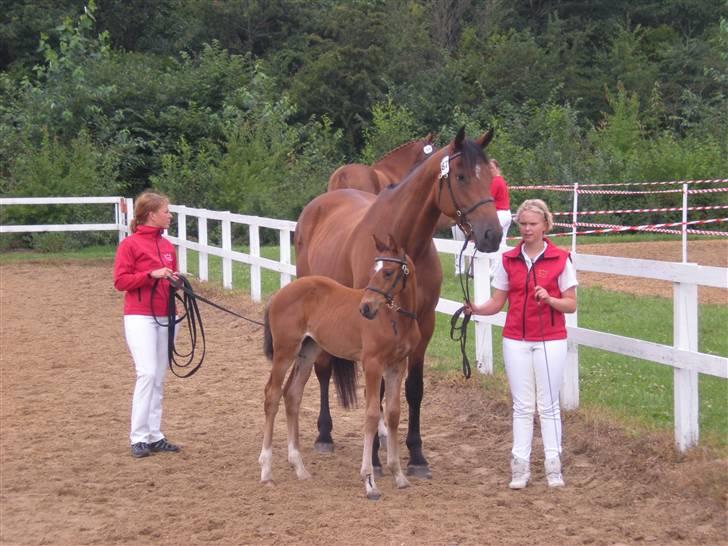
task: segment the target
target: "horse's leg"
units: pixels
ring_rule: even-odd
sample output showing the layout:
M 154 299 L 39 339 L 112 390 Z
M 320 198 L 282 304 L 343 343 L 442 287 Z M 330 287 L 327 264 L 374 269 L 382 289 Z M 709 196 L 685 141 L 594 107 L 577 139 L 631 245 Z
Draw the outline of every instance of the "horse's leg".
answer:
M 379 455 L 379 449 L 381 444 L 386 442 L 387 438 L 387 430 L 385 421 L 383 415 L 383 409 L 382 402 L 385 392 L 385 384 L 382 380 L 379 395 L 379 405 L 380 415 L 378 423 L 377 432 L 374 437 L 372 452 L 372 462 L 374 473 L 376 477 L 383 477 L 382 464 Z
M 317 422 L 318 436 L 314 445 L 315 450 L 320 453 L 330 453 L 334 451 L 334 446 L 331 434 L 333 426 L 330 412 L 329 399 L 329 387 L 332 371 L 329 354 L 322 353 L 315 363 L 315 372 L 319 383 L 320 393 L 320 410 Z
M 402 471 L 399 456 L 398 431 L 398 427 L 400 419 L 400 395 L 402 382 L 406 363 L 402 362 L 396 366 L 387 368 L 384 373 L 387 397 L 386 402 L 386 418 L 388 430 L 387 441 L 387 466 L 394 477 L 397 488 L 407 488 L 410 484 Z
M 366 390 L 366 401 L 364 431 L 363 452 L 362 456 L 361 477 L 364 482 L 367 499 L 376 500 L 380 498 L 381 494 L 376 485 L 372 462 L 372 447 L 377 430 L 377 426 L 380 414 L 378 395 L 382 378 L 382 365 L 375 359 L 370 358 L 363 361 Z
M 277 348 L 272 365 L 270 376 L 265 388 L 265 394 L 264 409 L 266 418 L 264 428 L 263 444 L 259 458 L 259 463 L 261 467 L 261 483 L 272 482 L 272 442 L 274 423 L 282 394 L 282 386 L 285 378 L 286 372 L 293 360 L 295 353 Z
M 433 334 L 435 322 L 434 311 L 426 315 L 418 316 L 418 323 L 420 328 L 421 338 L 419 344 L 409 355 L 408 374 L 405 384 L 405 390 L 409 413 L 408 430 L 406 442 L 410 455 L 407 471 L 407 474 L 428 479 L 432 477 L 428 463 L 422 451 L 422 441 L 420 433 L 420 412 L 424 389 L 423 377 L 424 357 L 427 346 Z
M 288 439 L 288 461 L 293 466 L 298 479 L 307 479 L 311 477 L 307 470 L 305 469 L 299 447 L 299 413 L 305 385 L 309 379 L 315 358 L 319 353 L 318 347 L 313 340 L 307 340 L 300 349 L 293 371 L 290 375 L 284 390 L 285 402 L 287 417 Z

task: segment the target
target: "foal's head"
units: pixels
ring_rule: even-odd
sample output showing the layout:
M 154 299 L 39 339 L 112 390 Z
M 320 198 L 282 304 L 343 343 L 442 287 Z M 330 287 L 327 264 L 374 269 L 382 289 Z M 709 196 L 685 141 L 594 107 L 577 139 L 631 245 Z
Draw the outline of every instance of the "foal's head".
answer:
M 407 288 L 408 284 L 415 287 L 414 270 L 414 264 L 391 236 L 386 244 L 373 235 L 374 240 L 377 251 L 372 275 L 366 288 L 360 304 L 360 313 L 366 318 L 370 320 L 375 317 L 381 305 L 385 304 L 393 308 L 401 308 L 393 301 Z

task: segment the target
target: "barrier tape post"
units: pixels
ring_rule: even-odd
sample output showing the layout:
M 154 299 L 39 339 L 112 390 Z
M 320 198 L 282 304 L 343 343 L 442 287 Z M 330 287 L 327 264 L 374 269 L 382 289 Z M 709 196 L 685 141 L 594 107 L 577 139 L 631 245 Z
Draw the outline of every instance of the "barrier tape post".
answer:
M 578 195 L 579 191 L 578 189 L 579 185 L 578 182 L 574 184 L 573 200 L 572 221 L 572 238 L 571 251 L 573 255 L 576 251 L 576 240 L 578 212 Z
M 683 186 L 683 197 L 682 224 L 681 228 L 682 234 L 682 259 L 683 263 L 687 263 L 687 226 L 688 204 L 688 185 L 686 182 Z

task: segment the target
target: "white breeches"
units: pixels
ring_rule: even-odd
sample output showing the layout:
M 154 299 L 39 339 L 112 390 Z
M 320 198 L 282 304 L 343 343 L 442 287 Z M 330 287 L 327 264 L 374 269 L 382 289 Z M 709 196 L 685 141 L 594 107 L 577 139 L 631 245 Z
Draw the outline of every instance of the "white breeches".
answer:
M 161 429 L 163 389 L 168 363 L 167 341 L 168 337 L 167 327 L 158 325 L 152 316 L 134 315 L 124 315 L 124 324 L 126 341 L 135 364 L 136 380 L 132 403 L 130 439 L 131 444 L 140 442 L 151 443 L 164 438 Z M 160 323 L 166 324 L 166 317 L 157 317 Z
M 563 378 L 567 352 L 567 339 L 542 342 L 522 341 L 503 338 L 503 356 L 513 402 L 513 455 L 524 460 L 530 460 L 535 409 L 538 409 L 545 455 L 548 459 L 561 454 L 561 434 L 562 430 L 560 414 L 559 393 Z M 547 351 L 544 355 L 544 344 Z

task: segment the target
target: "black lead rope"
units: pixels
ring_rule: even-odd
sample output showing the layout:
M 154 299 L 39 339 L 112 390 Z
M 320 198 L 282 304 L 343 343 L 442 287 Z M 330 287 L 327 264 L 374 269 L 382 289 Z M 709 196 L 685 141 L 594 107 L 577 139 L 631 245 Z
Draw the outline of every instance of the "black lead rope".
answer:
M 451 323 L 450 336 L 453 341 L 459 341 L 462 358 L 462 368 L 464 376 L 468 380 L 471 376 L 471 368 L 466 349 L 468 325 L 471 319 L 471 314 L 465 314 L 465 307 L 463 306 L 456 311 L 451 318 Z M 469 284 L 470 273 L 473 265 L 472 256 L 470 262 L 464 275 L 459 275 L 461 287 L 464 297 L 464 302 L 471 304 Z M 471 236 L 472 235 L 468 234 L 458 257 L 460 266 L 462 271 L 462 262 L 464 253 Z M 462 315 L 462 322 L 457 324 Z
M 169 282 L 169 293 L 167 301 L 167 324 L 162 324 L 155 318 L 157 324 L 168 327 L 168 356 L 169 368 L 175 376 L 182 378 L 188 378 L 198 371 L 203 362 L 206 350 L 206 344 L 203 324 L 197 301 L 201 301 L 218 309 L 262 327 L 264 323 L 248 318 L 195 293 L 188 279 L 182 275 L 178 275 L 179 282 Z M 178 352 L 175 346 L 175 333 L 176 325 L 186 320 L 190 344 L 190 351 L 185 354 Z M 198 329 L 201 343 L 201 353 L 197 362 L 192 367 L 198 347 Z M 176 313 L 175 301 L 179 301 L 184 311 L 178 319 Z M 152 289 L 152 298 L 160 280 L 156 279 Z M 177 369 L 188 369 L 187 373 L 178 372 Z M 182 292 L 181 296 L 178 291 Z M 178 359 L 182 359 L 181 363 Z

